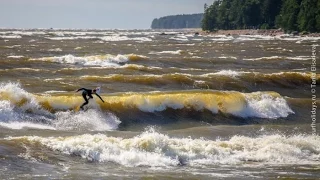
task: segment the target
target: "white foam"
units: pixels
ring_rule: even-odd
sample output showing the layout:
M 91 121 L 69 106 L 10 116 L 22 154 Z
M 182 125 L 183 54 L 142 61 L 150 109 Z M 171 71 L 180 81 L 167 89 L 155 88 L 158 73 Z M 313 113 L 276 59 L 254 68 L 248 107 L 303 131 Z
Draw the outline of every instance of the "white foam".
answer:
M 157 55 L 166 54 L 181 55 L 184 51 L 180 50 L 175 50 L 177 51 L 167 51 L 155 52 L 151 51 L 149 54 L 153 54 Z
M 23 38 L 21 36 L 17 35 L 4 35 L 0 36 L 0 38 L 7 39 L 18 39 Z
M 4 127 L 5 128 L 18 130 L 21 129 L 39 129 L 52 130 L 56 130 L 56 129 L 48 125 L 36 124 L 37 123 L 27 122 L 7 122 L 9 123 L 0 122 L 0 126 Z
M 286 59 L 292 60 L 296 60 L 305 61 L 310 60 L 313 58 L 309 56 L 297 56 L 295 57 L 286 57 Z
M 215 36 L 211 36 L 214 37 L 210 40 L 215 41 L 220 42 L 218 41 L 222 42 L 226 41 L 230 41 L 234 39 L 232 36 L 221 35 L 217 35 Z
M 5 94 L 9 100 L 4 99 L 0 99 L 2 104 L 0 107 L 0 117 L 1 117 L 0 121 L 4 123 L 21 122 L 26 122 L 40 121 L 45 122 L 50 121 L 52 114 L 45 110 L 41 108 L 35 97 L 21 88 L 20 84 L 16 83 L 0 83 L 0 94 Z M 17 106 L 15 104 L 21 102 L 25 102 Z
M 297 41 L 301 43 L 301 41 L 316 41 L 320 40 L 320 37 L 313 37 L 305 36 L 303 37 L 299 36 L 283 35 L 281 36 L 277 36 L 277 39 L 280 40 L 293 41 Z
M 104 41 L 134 41 L 149 42 L 153 40 L 147 37 L 131 37 L 123 36 L 115 35 L 113 36 L 109 36 L 101 37 L 100 39 Z
M 62 49 L 60 48 L 57 48 L 53 49 L 48 49 L 49 52 L 62 52 Z
M 214 73 L 209 73 L 201 75 L 199 76 L 202 77 L 207 77 L 219 75 L 219 76 L 223 76 L 236 77 L 243 75 L 241 74 L 251 73 L 249 72 L 240 71 L 226 70 L 221 70 L 221 71 Z
M 269 56 L 271 57 L 266 57 L 252 58 L 244 58 L 243 60 L 253 61 L 260 60 L 271 60 L 278 59 L 282 59 L 282 57 L 278 56 Z
M 6 101 L 0 100 L 0 126 L 5 128 L 18 130 L 19 129 L 29 128 L 34 129 L 48 129 L 52 130 L 56 129 L 48 125 L 37 122 L 39 120 L 45 121 L 48 120 L 46 117 L 36 114 L 33 116 L 27 114 L 26 115 L 24 111 L 20 109 L 16 109 L 14 105 L 9 101 Z M 36 122 L 31 122 L 34 120 Z M 38 119 L 38 120 L 35 119 L 39 118 Z
M 20 84 L 18 83 L 0 83 L 0 93 L 4 93 L 8 94 L 10 101 L 10 103 L 17 102 L 19 102 L 23 100 L 27 100 L 25 101 L 27 102 L 20 106 L 20 110 L 21 109 L 25 111 L 27 110 L 31 110 L 35 113 L 45 113 L 40 107 L 34 96 L 23 89 L 22 89 Z
M 182 43 L 183 44 L 178 44 L 176 45 L 183 46 L 195 46 L 195 43 L 190 44 L 186 44 Z
M 21 47 L 21 45 L 14 45 L 10 46 L 5 46 L 6 48 L 10 48 L 11 49 L 12 48 Z
M 38 31 L 10 31 L 6 33 L 11 34 L 12 34 L 24 36 L 29 36 L 38 35 L 42 35 L 46 34 L 46 32 Z
M 105 36 L 62 36 L 62 34 L 58 36 L 60 37 L 46 37 L 47 39 L 52 40 L 79 40 L 77 39 L 91 40 L 98 39 L 104 41 L 116 42 L 119 41 L 135 41 L 144 42 L 148 42 L 152 41 L 152 39 L 147 37 L 130 37 L 117 35 Z
M 278 60 L 276 59 L 281 60 L 297 60 L 304 61 L 313 59 L 309 56 L 299 56 L 293 57 L 277 56 L 270 56 L 268 57 L 251 58 L 244 58 L 243 60 L 251 61 L 266 60 Z
M 60 93 L 65 93 L 69 91 L 63 91 L 49 90 L 51 91 L 46 91 L 43 93 L 47 94 Z M 45 80 L 43 80 L 47 82 L 48 81 L 53 81 L 57 79 L 54 79 L 50 80 L 52 79 L 47 79 L 47 81 Z
M 92 39 L 98 39 L 98 37 L 92 36 L 74 36 L 70 37 L 46 37 L 47 39 L 52 40 L 61 40 L 59 41 L 64 40 L 76 40 L 81 39 L 85 40 Z
M 54 122 L 54 127 L 61 130 L 79 130 L 100 131 L 115 130 L 121 122 L 116 116 L 111 113 L 104 113 L 99 110 L 95 109 L 89 109 L 89 110 L 76 113 L 70 111 L 64 112 L 59 112 L 55 114 L 56 118 Z
M 289 106 L 286 101 L 283 97 L 272 97 L 271 95 L 267 94 L 263 94 L 259 92 L 253 94 L 255 94 L 256 95 L 249 94 L 251 95 L 245 94 L 244 94 L 246 98 L 247 102 L 247 106 L 244 110 L 239 113 L 235 113 L 235 115 L 238 115 L 242 117 L 255 117 L 272 119 L 276 119 L 282 117 L 286 117 L 294 113 Z
M 220 71 L 212 74 L 216 75 L 220 75 L 234 77 L 240 76 L 243 72 L 234 71 L 230 70 L 222 70 Z
M 263 35 L 240 35 L 238 39 L 243 40 L 275 40 L 276 38 L 275 36 Z
M 14 55 L 12 56 L 7 56 L 7 58 L 12 58 L 17 59 L 25 57 L 23 56 Z
M 182 41 L 189 41 L 188 37 L 184 35 L 177 35 L 177 36 L 169 38 L 169 39 L 173 40 Z
M 1 121 L 9 121 L 11 119 L 15 119 L 13 120 L 17 119 L 16 115 L 13 110 L 14 108 L 14 106 L 8 101 L 4 100 L 0 100 L 0 117 Z
M 7 140 L 24 139 L 33 142 L 39 143 L 55 151 L 69 155 L 76 155 L 81 157 L 90 161 L 107 162 L 112 162 L 127 166 L 152 166 L 150 167 L 177 166 L 183 164 L 188 166 L 219 165 L 235 165 L 239 166 L 249 164 L 254 166 L 255 161 L 257 165 L 288 164 L 317 164 L 320 157 L 320 136 L 305 135 L 285 136 L 276 134 L 256 137 L 234 136 L 227 140 L 212 140 L 185 138 L 176 138 L 150 130 L 134 137 L 126 139 L 99 134 L 91 135 L 87 134 L 78 136 L 66 137 L 44 137 L 30 136 L 11 138 L 6 138 Z
M 198 38 L 194 38 L 191 40 L 196 41 L 203 41 L 203 39 Z
M 214 38 L 227 38 L 227 37 L 231 37 L 226 35 L 211 35 L 209 34 L 207 37 L 214 37 Z M 232 36 L 231 36 L 232 37 Z
M 231 56 L 222 56 L 217 58 L 221 59 L 237 59 L 237 57 Z
M 57 62 L 63 64 L 78 64 L 86 66 L 93 66 L 112 67 L 120 67 L 119 63 L 125 63 L 129 61 L 132 55 L 120 55 L 120 54 L 116 56 L 110 55 L 102 55 L 92 56 L 78 57 L 71 55 L 59 56 L 51 57 L 47 57 L 35 59 L 30 59 L 33 60 L 48 61 Z M 138 57 L 142 57 L 144 56 L 140 56 Z

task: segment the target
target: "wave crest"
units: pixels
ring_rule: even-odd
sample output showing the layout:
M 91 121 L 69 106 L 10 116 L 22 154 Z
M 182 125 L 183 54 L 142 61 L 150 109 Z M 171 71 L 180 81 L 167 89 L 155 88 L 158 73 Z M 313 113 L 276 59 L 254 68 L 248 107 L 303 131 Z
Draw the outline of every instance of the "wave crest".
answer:
M 63 64 L 76 64 L 86 66 L 92 66 L 113 67 L 117 67 L 121 65 L 130 61 L 134 61 L 146 59 L 148 58 L 145 56 L 133 54 L 121 55 L 120 54 L 115 56 L 110 54 L 104 55 L 99 55 L 89 56 L 79 57 L 69 54 L 69 55 L 50 57 L 46 57 L 34 59 L 29 60 L 38 61 L 55 62 Z
M 49 137 L 27 136 L 23 137 L 7 138 L 7 140 L 16 141 L 20 142 L 25 141 L 31 143 L 38 143 L 51 149 L 69 155 L 76 155 L 81 157 L 90 161 L 107 162 L 112 162 L 127 166 L 176 166 L 180 165 L 197 166 L 217 164 L 228 165 L 238 165 L 256 162 L 267 164 L 317 164 L 319 159 L 320 149 L 320 141 L 319 136 L 303 135 L 286 136 L 277 134 L 271 135 L 265 135 L 257 137 L 234 136 L 227 140 L 213 140 L 182 138 L 176 138 L 150 130 L 134 137 L 126 139 L 99 134 L 91 135 L 87 134 L 78 136 L 66 137 Z

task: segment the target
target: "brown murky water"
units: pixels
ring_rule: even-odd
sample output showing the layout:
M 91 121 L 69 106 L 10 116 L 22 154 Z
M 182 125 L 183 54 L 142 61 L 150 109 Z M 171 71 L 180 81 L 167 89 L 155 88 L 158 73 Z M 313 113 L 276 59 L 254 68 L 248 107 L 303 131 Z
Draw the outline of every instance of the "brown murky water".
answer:
M 37 178 L 42 179 L 216 179 L 249 179 L 284 178 L 297 179 L 306 178 L 315 179 L 319 178 L 320 158 L 320 139 L 318 135 L 312 135 L 313 130 L 320 128 L 317 122 L 312 130 L 312 105 L 319 102 L 317 98 L 312 99 L 311 85 L 312 81 L 318 84 L 320 76 L 311 70 L 312 62 L 312 45 L 318 53 L 319 38 L 309 37 L 292 37 L 288 35 L 274 37 L 266 36 L 198 36 L 179 31 L 169 31 L 165 33 L 148 30 L 59 30 L 38 29 L 32 30 L 0 29 L 0 149 L 1 179 Z M 74 111 L 84 101 L 80 93 L 75 93 L 76 89 L 83 87 L 91 89 L 100 86 L 104 104 L 95 96 L 85 111 Z

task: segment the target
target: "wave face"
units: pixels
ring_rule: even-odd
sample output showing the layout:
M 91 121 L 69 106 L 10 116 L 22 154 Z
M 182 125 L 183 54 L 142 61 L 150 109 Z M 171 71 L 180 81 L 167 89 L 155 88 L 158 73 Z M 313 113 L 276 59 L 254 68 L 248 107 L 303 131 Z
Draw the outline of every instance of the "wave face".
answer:
M 265 118 L 275 118 L 286 117 L 293 112 L 288 105 L 285 99 L 277 93 L 273 92 L 242 93 L 231 91 L 215 91 L 204 90 L 200 91 L 188 91 L 166 92 L 133 93 L 103 96 L 101 97 L 106 100 L 104 104 L 99 101 L 90 103 L 93 108 L 105 111 L 120 111 L 137 110 L 148 113 L 164 111 L 168 109 L 178 110 L 181 109 L 188 109 L 194 111 L 200 111 L 207 110 L 215 114 L 220 113 L 229 114 L 244 118 L 252 117 Z M 48 112 L 55 112 L 72 110 L 83 102 L 81 95 L 50 96 L 37 95 L 31 94 L 22 89 L 19 84 L 8 83 L 1 86 L 0 93 L 2 97 L 3 104 L 7 106 L 6 111 L 12 111 L 14 106 L 24 111 L 29 111 L 35 114 L 45 115 L 47 114 L 52 115 Z
M 192 166 L 215 165 L 238 165 L 256 163 L 267 165 L 268 164 L 317 164 L 320 157 L 320 141 L 319 136 L 299 135 L 291 136 L 277 135 L 267 135 L 256 137 L 234 136 L 227 140 L 213 140 L 182 138 L 174 138 L 167 135 L 156 132 L 154 130 L 150 130 L 132 138 L 121 138 L 111 137 L 102 134 L 73 136 L 69 137 L 48 137 L 30 136 L 10 138 L 7 139 L 16 142 L 32 144 L 39 144 L 55 151 L 68 155 L 74 155 L 79 156 L 90 161 L 107 162 L 112 162 L 126 166 L 150 166 L 155 167 L 160 166 L 174 166 L 185 165 Z

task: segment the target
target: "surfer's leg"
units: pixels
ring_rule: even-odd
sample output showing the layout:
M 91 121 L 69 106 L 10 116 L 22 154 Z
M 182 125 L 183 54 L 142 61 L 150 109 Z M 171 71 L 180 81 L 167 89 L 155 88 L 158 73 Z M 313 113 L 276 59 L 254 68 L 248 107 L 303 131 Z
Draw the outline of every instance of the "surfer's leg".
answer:
M 89 103 L 87 98 L 86 95 L 87 94 L 84 94 L 82 95 L 85 101 L 80 107 L 83 111 L 83 106 L 87 105 Z

